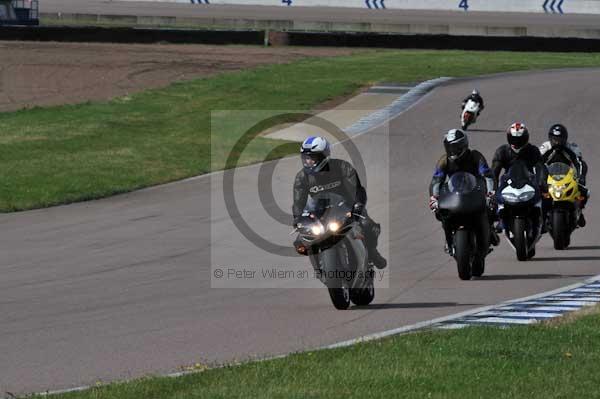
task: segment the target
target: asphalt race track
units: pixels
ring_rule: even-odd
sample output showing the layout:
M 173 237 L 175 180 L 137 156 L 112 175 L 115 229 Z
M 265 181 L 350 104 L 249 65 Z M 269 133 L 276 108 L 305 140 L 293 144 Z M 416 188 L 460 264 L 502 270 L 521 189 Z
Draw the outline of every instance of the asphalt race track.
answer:
M 442 133 L 458 124 L 460 100 L 476 85 L 486 100 L 486 110 L 470 135 L 471 143 L 488 157 L 505 140 L 504 129 L 517 118 L 529 124 L 533 142 L 541 143 L 550 124 L 558 120 L 568 125 L 573 139 L 581 145 L 590 167 L 589 184 L 593 192 L 598 187 L 600 142 L 596 139 L 600 115 L 595 109 L 600 100 L 598 85 L 600 69 L 499 75 L 474 81 L 457 81 L 438 88 L 405 113 L 391 121 L 388 147 L 384 129 L 378 129 L 354 139 L 368 165 L 369 212 L 390 231 L 382 236 L 381 250 L 390 254 L 390 288 L 378 290 L 373 307 L 335 312 L 324 289 L 210 289 L 211 253 L 215 262 L 266 264 L 274 258 L 241 238 L 218 198 L 221 192 L 220 174 L 93 202 L 0 216 L 0 315 L 0 392 L 27 392 L 70 387 L 145 374 L 175 371 L 179 366 L 197 362 L 221 362 L 312 348 L 477 307 L 558 288 L 600 273 L 599 211 L 593 197 L 587 212 L 588 228 L 574 233 L 572 250 L 555 252 L 549 237 L 543 237 L 533 262 L 519 263 L 506 241 L 489 257 L 485 278 L 464 283 L 457 278 L 455 263 L 442 251 L 442 232 L 427 208 L 427 188 L 434 163 L 442 153 Z M 241 213 L 268 238 L 283 244 L 290 244 L 289 228 L 269 219 L 259 202 L 256 187 L 257 168 L 243 168 L 236 176 L 236 194 Z M 298 159 L 280 161 L 274 176 L 275 200 L 283 209 L 290 209 L 292 179 L 299 166 Z M 290 260 L 300 268 L 310 268 L 302 257 Z M 387 166 L 392 180 L 385 181 Z
M 541 14 L 497 13 L 434 11 L 380 10 L 339 8 L 331 7 L 278 7 L 222 5 L 198 5 L 174 3 L 146 2 L 125 2 L 105 0 L 45 0 L 40 3 L 40 13 L 58 13 L 112 15 L 190 17 L 237 20 L 285 20 L 324 22 L 341 22 L 345 23 L 360 22 L 406 24 L 477 26 L 547 28 L 552 30 L 571 27 L 597 29 L 597 15 L 561 15 Z

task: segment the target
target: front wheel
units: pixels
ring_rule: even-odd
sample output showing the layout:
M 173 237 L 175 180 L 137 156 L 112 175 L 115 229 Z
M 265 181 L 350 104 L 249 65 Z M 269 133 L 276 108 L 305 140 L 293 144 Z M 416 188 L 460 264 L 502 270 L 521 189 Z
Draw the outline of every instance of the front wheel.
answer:
M 526 222 L 524 219 L 520 219 L 516 218 L 518 219 L 514 219 L 512 232 L 514 236 L 513 239 L 513 243 L 516 250 L 517 256 L 518 261 L 526 261 L 528 258 L 527 241 L 527 235 Z
M 470 232 L 466 230 L 458 230 L 454 236 L 455 258 L 457 265 L 458 275 L 461 280 L 470 280 L 472 276 L 471 270 L 472 254 L 472 250 Z
M 347 285 L 340 288 L 328 288 L 329 294 L 332 302 L 335 308 L 339 310 L 347 310 L 350 306 L 351 302 L 350 301 L 350 291 Z
M 485 258 L 486 257 L 478 256 L 473 260 L 472 269 L 472 276 L 475 277 L 480 277 L 484 274 L 485 270 Z
M 364 306 L 368 305 L 373 301 L 375 296 L 375 292 L 374 283 L 372 279 L 371 279 L 365 288 L 358 288 L 350 290 L 350 299 L 355 305 L 360 306 Z
M 568 220 L 569 215 L 565 212 L 553 212 L 552 227 L 553 231 L 554 247 L 557 250 L 565 250 L 569 245 L 570 238 L 570 234 Z

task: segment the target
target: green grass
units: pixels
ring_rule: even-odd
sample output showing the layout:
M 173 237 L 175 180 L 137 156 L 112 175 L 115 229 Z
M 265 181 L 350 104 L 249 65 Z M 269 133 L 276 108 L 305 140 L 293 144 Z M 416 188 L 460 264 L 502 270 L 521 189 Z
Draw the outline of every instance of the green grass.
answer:
M 441 76 L 466 76 L 508 71 L 570 67 L 600 66 L 600 54 L 569 54 L 439 51 L 381 51 L 333 58 L 307 59 L 284 65 L 268 66 L 236 73 L 225 73 L 214 77 L 176 84 L 164 89 L 153 90 L 108 102 L 46 108 L 37 108 L 11 113 L 0 113 L 0 211 L 4 212 L 42 207 L 102 197 L 175 180 L 210 171 L 210 110 L 292 110 L 311 109 L 327 100 L 352 93 L 361 87 L 380 81 L 415 82 Z M 224 153 L 212 154 L 217 159 L 225 159 L 229 147 L 242 128 L 230 123 L 228 130 L 216 132 L 218 146 Z M 260 139 L 252 144 L 242 160 L 246 163 L 263 159 L 275 142 Z
M 600 363 L 600 315 L 596 312 L 567 322 L 505 329 L 489 327 L 474 327 L 461 330 L 423 332 L 354 346 L 347 348 L 298 354 L 282 359 L 209 370 L 179 378 L 148 378 L 126 383 L 94 388 L 88 391 L 57 396 L 61 399 L 97 399 L 270 398 L 386 398 L 587 398 L 599 397 L 600 374 L 598 370 Z

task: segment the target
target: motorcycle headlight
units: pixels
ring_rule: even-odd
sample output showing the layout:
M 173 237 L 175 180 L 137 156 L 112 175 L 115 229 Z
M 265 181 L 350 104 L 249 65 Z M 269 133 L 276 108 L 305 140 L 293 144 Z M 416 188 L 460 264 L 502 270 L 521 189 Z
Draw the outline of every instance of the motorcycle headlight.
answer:
M 324 230 L 322 226 L 318 225 L 313 225 L 311 228 L 311 233 L 312 231 L 313 235 L 318 236 L 322 234 L 323 234 Z
M 550 191 L 553 196 L 557 198 L 561 198 L 563 194 L 563 192 L 566 188 L 566 186 L 562 185 L 560 186 L 551 186 L 549 191 Z
M 535 196 L 535 192 L 533 191 L 528 191 L 530 192 L 526 192 L 519 195 L 519 201 L 525 202 L 530 200 Z
M 508 192 L 509 193 L 502 193 L 502 196 L 505 201 L 510 202 L 514 202 L 519 200 L 518 196 L 516 194 Z
M 337 222 L 330 222 L 328 225 L 328 230 L 333 232 L 337 232 L 340 228 L 341 227 L 339 223 Z

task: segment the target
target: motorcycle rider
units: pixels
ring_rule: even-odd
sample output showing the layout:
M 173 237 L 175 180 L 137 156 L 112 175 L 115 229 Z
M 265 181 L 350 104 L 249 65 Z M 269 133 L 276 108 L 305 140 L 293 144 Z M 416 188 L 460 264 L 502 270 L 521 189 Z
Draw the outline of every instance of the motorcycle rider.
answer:
M 453 236 L 452 229 L 444 223 L 438 212 L 440 190 L 448 177 L 457 172 L 467 172 L 480 177 L 485 181 L 488 207 L 488 219 L 482 227 L 479 235 L 481 244 L 480 251 L 488 251 L 490 242 L 496 247 L 499 243 L 499 238 L 492 226 L 495 215 L 495 196 L 493 175 L 484 156 L 478 151 L 469 149 L 468 136 L 460 129 L 452 129 L 446 134 L 443 141 L 445 153 L 437 162 L 429 188 L 430 198 L 429 206 L 431 211 L 436 214 L 436 218 L 442 222 L 446 240 L 445 251 L 451 255 Z
M 496 151 L 492 163 L 492 169 L 497 189 L 500 183 L 500 175 L 504 170 L 505 174 L 516 161 L 523 161 L 527 166 L 530 172 L 536 174 L 536 180 L 542 193 L 547 192 L 545 166 L 539 148 L 529 143 L 530 134 L 526 125 L 520 122 L 514 122 L 507 130 L 507 144 L 502 145 Z M 496 232 L 501 232 L 504 228 L 499 221 Z M 545 233 L 545 222 L 542 228 Z
M 330 145 L 324 137 L 310 136 L 301 144 L 301 156 L 303 167 L 296 175 L 293 192 L 293 207 L 294 227 L 298 227 L 298 222 L 309 200 L 312 200 L 312 195 L 324 191 L 330 191 L 344 197 L 348 203 L 353 204 L 353 215 L 362 228 L 365 237 L 364 241 L 368 252 L 369 262 L 379 269 L 387 267 L 387 262 L 377 249 L 380 225 L 374 222 L 368 215 L 365 207 L 367 202 L 367 194 L 365 189 L 362 185 L 355 169 L 350 163 L 340 159 L 330 158 Z M 307 254 L 300 250 L 296 240 L 295 246 L 299 253 Z
M 497 187 L 500 175 L 502 171 L 506 172 L 512 165 L 515 161 L 519 160 L 524 161 L 531 172 L 537 175 L 540 183 L 542 183 L 541 178 L 543 176 L 544 164 L 540 150 L 535 146 L 529 143 L 529 131 L 525 124 L 518 122 L 514 122 L 507 130 L 507 144 L 502 145 L 496 151 L 492 163 L 492 169 Z
M 577 171 L 579 176 L 578 179 L 580 193 L 584 198 L 581 205 L 583 209 L 587 203 L 589 196 L 589 191 L 586 185 L 586 180 L 588 169 L 587 163 L 583 160 L 581 150 L 577 144 L 568 142 L 568 130 L 563 124 L 553 124 L 549 130 L 548 135 L 548 141 L 543 143 L 540 147 L 540 151 L 542 155 L 545 164 L 550 164 L 554 162 L 562 162 L 573 166 Z M 577 224 L 583 228 L 586 224 L 585 217 L 582 212 Z
M 477 89 L 474 89 L 471 94 L 464 99 L 462 103 L 461 109 L 465 110 L 464 109 L 468 101 L 471 100 L 479 104 L 479 115 L 483 110 L 485 108 L 483 99 Z

